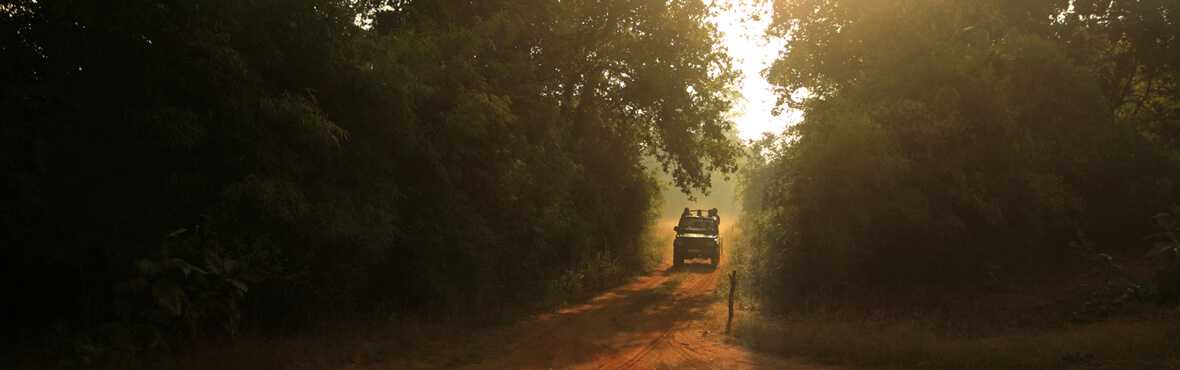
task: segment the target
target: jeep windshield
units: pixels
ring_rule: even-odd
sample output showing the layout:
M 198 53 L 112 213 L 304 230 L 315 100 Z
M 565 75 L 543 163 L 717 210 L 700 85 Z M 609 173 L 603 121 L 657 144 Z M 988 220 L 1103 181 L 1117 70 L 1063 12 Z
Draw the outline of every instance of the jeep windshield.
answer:
M 712 219 L 704 218 L 684 218 L 680 220 L 679 229 L 679 233 L 693 233 L 712 234 L 716 234 L 716 227 Z

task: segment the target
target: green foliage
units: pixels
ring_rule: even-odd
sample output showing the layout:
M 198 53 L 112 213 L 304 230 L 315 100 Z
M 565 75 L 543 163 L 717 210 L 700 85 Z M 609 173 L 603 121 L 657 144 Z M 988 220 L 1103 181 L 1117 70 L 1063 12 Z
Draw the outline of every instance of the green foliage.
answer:
M 9 1 L 0 3 L 0 21 L 8 31 L 0 41 L 5 66 L 0 85 L 5 122 L 0 128 L 1 202 L 11 211 L 0 214 L 0 243 L 9 248 L 2 276 L 17 304 L 2 304 L 2 316 L 18 318 L 12 340 L 35 336 L 53 321 L 79 331 L 111 322 L 142 322 L 167 335 L 233 332 L 242 328 L 287 328 L 323 319 L 383 309 L 399 314 L 478 317 L 498 315 L 558 288 L 571 291 L 604 287 L 645 263 L 640 243 L 659 189 L 641 159 L 654 156 L 682 190 L 706 190 L 713 171 L 732 172 L 739 148 L 728 136 L 729 87 L 735 77 L 701 1 L 413 1 L 260 0 L 220 2 L 134 1 L 101 5 L 78 1 Z M 158 236 L 182 226 L 194 230 L 161 243 Z
M 1153 280 L 1159 299 L 1164 303 L 1175 304 L 1180 302 L 1180 219 L 1176 216 L 1180 214 L 1180 207 L 1173 207 L 1170 213 L 1161 213 L 1156 216 L 1157 223 L 1162 230 L 1159 243 L 1147 253 L 1147 257 L 1157 259 L 1159 267 Z
M 1157 224 L 1162 231 L 1160 234 L 1160 241 L 1156 243 L 1156 246 L 1146 253 L 1146 257 L 1156 258 L 1166 263 L 1180 263 L 1180 218 L 1180 207 L 1173 207 L 1172 212 L 1156 214 L 1155 219 Z
M 214 245 L 201 243 L 202 236 L 183 228 L 170 234 L 162 247 L 161 254 L 137 260 L 130 278 L 114 287 L 116 313 L 122 322 L 134 327 L 175 330 L 180 332 L 153 333 L 155 337 L 166 337 L 184 334 L 193 337 L 202 334 L 202 330 L 209 328 L 232 335 L 238 331 L 241 318 L 241 306 L 250 287 L 244 280 L 260 281 L 265 273 L 251 264 L 266 263 L 265 259 L 229 256 Z M 197 265 L 188 261 L 200 261 Z
M 1178 96 L 1164 87 L 1175 73 L 1173 58 L 1162 55 L 1173 47 L 1176 20 L 1155 12 L 1175 6 L 1164 2 L 1103 2 L 1072 8 L 1068 1 L 980 2 L 815 0 L 776 0 L 773 34 L 792 38 L 787 51 L 768 72 L 787 105 L 804 110 L 806 121 L 790 129 L 784 138 L 769 138 L 755 149 L 755 160 L 745 173 L 746 217 L 764 261 L 765 278 L 774 280 L 771 297 L 840 293 L 856 287 L 985 284 L 994 271 L 1032 271 L 1073 254 L 1067 246 L 1079 229 L 1091 236 L 1100 252 L 1137 252 L 1143 245 L 1127 243 L 1151 232 L 1150 215 L 1176 199 L 1177 147 L 1167 143 L 1156 128 L 1178 126 L 1168 107 Z
M 1078 236 L 1078 240 L 1070 244 L 1078 254 L 1086 258 L 1091 270 L 1079 280 L 1085 296 L 1077 309 L 1072 313 L 1074 321 L 1093 321 L 1099 319 L 1107 319 L 1131 304 L 1149 299 L 1155 292 L 1140 282 L 1123 266 L 1115 261 L 1115 257 L 1109 254 L 1098 252 L 1092 242 L 1084 234 Z

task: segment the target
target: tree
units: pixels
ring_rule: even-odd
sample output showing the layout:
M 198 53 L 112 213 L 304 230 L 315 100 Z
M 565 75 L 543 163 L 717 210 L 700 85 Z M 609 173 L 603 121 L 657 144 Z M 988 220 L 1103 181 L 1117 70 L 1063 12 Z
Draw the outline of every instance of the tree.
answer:
M 0 40 L 5 55 L 1 106 L 9 113 L 0 133 L 5 169 L 3 202 L 14 211 L 1 215 L 3 244 L 10 248 L 3 280 L 13 285 L 12 305 L 2 305 L 22 333 L 34 333 L 59 320 L 81 332 L 107 322 L 194 335 L 225 326 L 254 328 L 340 313 L 497 315 L 511 306 L 584 287 L 601 287 L 639 269 L 638 241 L 649 217 L 657 187 L 642 166 L 643 155 L 656 155 L 684 191 L 707 189 L 712 170 L 732 171 L 739 147 L 727 137 L 728 90 L 734 76 L 701 1 L 298 1 L 187 2 L 136 1 L 99 5 L 76 1 L 0 3 L 0 22 L 13 31 Z M 471 312 L 470 307 L 490 307 L 492 312 Z
M 1123 243 L 1150 233 L 1150 218 L 1158 206 L 1176 199 L 1171 185 L 1176 163 L 1161 147 L 1151 145 L 1131 127 L 1122 124 L 1121 104 L 1105 89 L 1102 59 L 1079 58 L 1081 48 L 1072 44 L 1073 19 L 1082 17 L 1064 1 L 986 2 L 776 0 L 773 35 L 792 39 L 787 50 L 768 72 L 785 103 L 805 111 L 805 121 L 788 132 L 790 143 L 771 161 L 747 176 L 757 179 L 756 197 L 776 201 L 753 211 L 764 220 L 759 233 L 775 236 L 780 279 L 792 282 L 781 289 L 834 289 L 839 286 L 979 283 L 995 265 L 1014 271 L 1033 271 L 1067 252 L 1069 241 L 1084 232 L 1110 249 L 1135 250 L 1142 247 Z M 789 98 L 796 91 L 807 92 L 800 102 Z

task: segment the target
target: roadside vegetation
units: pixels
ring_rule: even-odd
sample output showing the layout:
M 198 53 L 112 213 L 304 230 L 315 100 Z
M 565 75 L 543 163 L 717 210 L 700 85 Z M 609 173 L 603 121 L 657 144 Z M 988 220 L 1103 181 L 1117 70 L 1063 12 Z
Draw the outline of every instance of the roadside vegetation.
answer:
M 937 325 L 925 320 L 852 321 L 848 318 L 833 319 L 803 318 L 770 321 L 742 320 L 735 324 L 734 334 L 742 344 L 760 351 L 832 364 L 884 369 L 1013 369 L 1032 370 L 1055 369 L 1093 369 L 1148 370 L 1177 368 L 1180 364 L 1177 348 L 1180 329 L 1174 317 L 1168 320 L 1112 320 L 1066 328 L 1041 330 L 1033 329 L 992 336 L 974 336 L 961 333 L 942 333 L 929 327 Z
M 740 262 L 755 298 L 748 304 L 773 321 L 739 324 L 738 339 L 763 350 L 847 364 L 932 369 L 1174 368 L 1180 364 L 1177 341 L 1180 277 L 1176 215 L 1180 182 L 1180 4 L 1166 1 L 942 1 L 776 0 L 771 36 L 791 39 L 786 51 L 767 73 L 787 107 L 803 110 L 806 119 L 783 134 L 755 142 L 742 175 L 743 223 L 748 247 Z
M 735 77 L 702 1 L 446 1 L 384 0 L 128 1 L 115 3 L 17 0 L 0 2 L 0 111 L 0 185 L 0 242 L 4 354 L 43 354 L 31 367 L 81 368 L 112 359 L 140 359 L 152 353 L 184 353 L 209 340 L 232 349 L 243 337 L 300 336 L 318 327 L 359 322 L 494 323 L 609 287 L 638 272 L 653 258 L 641 247 L 660 190 L 650 171 L 668 172 L 681 191 L 706 190 L 713 171 L 733 172 L 739 148 L 727 135 L 730 86 Z

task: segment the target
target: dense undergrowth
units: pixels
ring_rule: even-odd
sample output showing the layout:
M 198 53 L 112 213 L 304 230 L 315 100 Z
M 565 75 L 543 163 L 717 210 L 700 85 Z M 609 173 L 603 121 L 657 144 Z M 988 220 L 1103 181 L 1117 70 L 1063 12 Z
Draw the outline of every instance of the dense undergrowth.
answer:
M 881 322 L 808 318 L 780 320 L 739 320 L 735 325 L 734 334 L 739 342 L 757 350 L 789 356 L 806 358 L 825 363 L 891 369 L 1040 369 L 1168 369 L 1180 366 L 1180 344 L 1177 340 L 1180 330 L 1175 317 L 1109 321 L 1047 330 L 1027 330 L 992 336 L 975 336 L 943 333 L 930 327 L 936 325 L 921 319 Z
M 975 1 L 775 0 L 771 36 L 790 37 L 787 49 L 768 72 L 785 106 L 802 110 L 805 119 L 785 132 L 754 143 L 750 162 L 743 169 L 743 226 L 749 239 L 744 264 L 756 306 L 771 317 L 786 316 L 782 326 L 751 323 L 745 330 L 756 347 L 844 362 L 904 368 L 1175 368 L 1175 314 L 1180 275 L 1174 206 L 1180 197 L 1180 6 L 1170 1 Z M 947 323 L 982 328 L 983 332 L 947 332 L 930 329 Z M 996 316 L 1034 318 L 1011 325 Z
M 1158 287 L 1173 286 L 1157 279 L 1174 276 L 1160 271 L 1175 267 L 1174 260 L 1152 261 L 1141 256 L 1125 257 L 1096 254 L 1094 259 L 1080 256 L 1060 259 L 1057 266 L 1039 273 L 1004 278 L 1003 286 L 948 287 L 936 284 L 866 290 L 851 287 L 842 292 L 821 295 L 766 298 L 766 276 L 759 276 L 761 266 L 743 236 L 731 253 L 729 267 L 746 276 L 738 290 L 751 293 L 739 295 L 738 309 L 732 334 L 734 342 L 760 352 L 840 366 L 894 369 L 1170 369 L 1180 365 L 1180 311 Z
M 1178 201 L 1180 165 L 1180 58 L 1180 25 L 1175 4 L 1164 2 L 989 1 L 966 3 L 934 1 L 776 0 L 773 35 L 792 37 L 788 49 L 769 72 L 789 106 L 803 110 L 806 119 L 782 135 L 755 142 L 751 162 L 744 168 L 744 220 L 766 303 L 785 305 L 800 298 L 849 295 L 883 289 L 963 288 L 994 289 L 1018 283 L 1024 277 L 1067 268 L 1078 258 L 1099 261 L 1114 256 L 1143 258 L 1156 242 L 1167 242 L 1157 221 Z
M 728 89 L 734 77 L 701 1 L 554 2 L 550 1 L 134 1 L 114 3 L 15 0 L 0 2 L 2 123 L 0 130 L 2 268 L 5 352 L 43 349 L 67 368 L 79 367 L 108 357 L 183 350 L 197 342 L 252 333 L 290 334 L 328 322 L 388 316 L 434 322 L 465 318 L 494 319 L 605 287 L 639 270 L 648 258 L 640 245 L 659 189 L 642 159 L 650 155 L 685 190 L 708 188 L 712 171 L 732 172 L 737 148 L 727 136 Z

